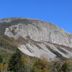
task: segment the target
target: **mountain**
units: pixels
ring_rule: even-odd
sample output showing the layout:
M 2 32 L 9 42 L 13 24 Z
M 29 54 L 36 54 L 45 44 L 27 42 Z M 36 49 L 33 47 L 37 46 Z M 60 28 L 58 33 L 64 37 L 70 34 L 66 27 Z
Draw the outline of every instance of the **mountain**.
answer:
M 43 57 L 47 58 L 49 60 L 53 60 L 57 58 L 63 59 L 66 58 L 72 58 L 72 35 L 70 34 L 68 34 L 61 29 L 54 25 L 50 23 L 45 22 L 37 20 L 27 19 L 14 18 L 10 19 L 1 19 L 0 22 L 0 34 L 6 36 L 10 37 L 8 38 L 13 38 L 17 44 L 17 48 L 23 53 L 30 56 L 35 57 L 39 57 L 37 58 Z
M 0 19 L 0 56 L 4 57 L 3 58 L 4 63 L 6 62 L 8 63 L 13 61 L 15 57 L 17 62 L 17 60 L 20 62 L 19 57 L 20 59 L 20 55 L 23 56 L 23 60 L 25 58 L 31 61 L 29 64 L 29 65 L 34 62 L 34 61 L 38 59 L 42 60 L 46 60 L 50 62 L 53 61 L 65 60 L 72 59 L 72 34 L 67 33 L 62 29 L 50 23 L 45 22 L 37 20 L 30 19 L 18 18 L 7 18 L 3 19 Z M 21 71 L 19 71 L 20 72 L 24 72 L 24 70 L 22 71 L 22 68 Z M 9 68 L 11 66 L 10 64 Z M 28 71 L 27 71 L 25 72 L 30 72 Z M 14 67 L 13 69 L 15 70 Z M 18 72 L 18 71 L 17 71 L 14 72 Z M 17 58 L 16 57 L 17 55 Z

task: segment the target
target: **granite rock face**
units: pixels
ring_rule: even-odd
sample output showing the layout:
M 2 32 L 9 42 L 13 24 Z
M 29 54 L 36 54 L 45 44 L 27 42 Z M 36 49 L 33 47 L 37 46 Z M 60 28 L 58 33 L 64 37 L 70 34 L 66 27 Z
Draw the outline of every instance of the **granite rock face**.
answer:
M 33 57 L 37 57 L 39 58 L 44 57 L 50 60 L 55 60 L 56 58 L 61 59 L 68 58 L 72 58 L 72 35 L 65 32 L 61 29 L 54 25 L 50 23 L 45 22 L 37 20 L 27 19 L 15 18 L 11 18 L 13 19 L 1 19 L 0 22 L 0 28 L 3 28 L 1 29 L 2 31 L 0 32 L 4 31 L 2 32 L 4 33 L 0 33 L 1 34 L 8 36 L 10 38 L 14 38 L 17 42 L 18 40 L 18 49 L 25 54 Z

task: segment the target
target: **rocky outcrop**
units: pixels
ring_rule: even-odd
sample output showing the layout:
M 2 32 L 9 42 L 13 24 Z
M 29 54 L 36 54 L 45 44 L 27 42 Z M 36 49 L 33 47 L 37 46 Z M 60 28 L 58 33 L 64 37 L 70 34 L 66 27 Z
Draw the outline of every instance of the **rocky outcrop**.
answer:
M 60 59 L 68 58 L 72 58 L 72 35 L 65 32 L 61 29 L 54 25 L 50 23 L 40 21 L 36 20 L 28 19 L 19 19 L 15 18 L 17 19 L 12 19 L 8 20 L 7 18 L 7 22 L 5 19 L 4 21 L 5 21 L 4 23 L 8 24 L 9 23 L 10 25 L 6 27 L 4 27 L 5 31 L 4 29 L 4 35 L 5 35 L 11 38 L 15 38 L 14 39 L 19 41 L 19 44 L 18 49 L 24 53 L 30 56 L 37 57 L 41 58 L 39 57 L 43 56 L 51 60 L 52 58 L 52 60 L 56 58 L 62 58 Z M 3 23 L 3 21 L 2 22 L 0 19 L 1 23 Z M 2 25 L 4 24 L 0 24 Z

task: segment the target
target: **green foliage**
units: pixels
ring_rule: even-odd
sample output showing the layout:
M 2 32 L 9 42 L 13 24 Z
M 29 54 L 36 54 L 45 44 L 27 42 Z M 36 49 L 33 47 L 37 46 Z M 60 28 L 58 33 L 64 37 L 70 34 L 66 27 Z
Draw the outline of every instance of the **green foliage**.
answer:
M 35 60 L 35 59 L 32 58 L 26 55 L 24 55 L 22 54 L 21 60 L 23 64 L 23 66 L 24 72 L 31 72 L 32 68 L 33 68 L 33 64 Z
M 45 60 L 41 60 L 37 59 L 33 66 L 32 71 L 33 72 L 50 72 L 51 71 L 50 68 L 50 64 Z
M 62 68 L 63 62 L 59 61 L 55 61 L 57 62 L 53 62 L 52 68 L 52 72 L 62 72 Z
M 15 54 L 14 53 L 9 62 L 8 70 L 11 71 L 18 72 L 22 72 L 22 65 L 21 58 L 21 54 L 19 50 L 17 50 Z
M 0 56 L 0 63 L 4 62 L 3 61 L 3 59 L 1 55 Z
M 17 47 L 16 48 L 16 44 L 14 40 L 9 38 L 6 36 L 4 36 L 0 35 L 0 47 L 3 48 L 10 49 L 14 51 Z
M 63 65 L 62 68 L 63 72 L 72 72 L 72 60 L 66 60 Z

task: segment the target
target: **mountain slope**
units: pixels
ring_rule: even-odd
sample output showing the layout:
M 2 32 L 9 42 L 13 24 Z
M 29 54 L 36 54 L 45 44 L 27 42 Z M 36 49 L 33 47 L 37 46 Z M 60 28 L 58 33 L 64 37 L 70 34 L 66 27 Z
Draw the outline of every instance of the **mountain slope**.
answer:
M 29 56 L 34 57 L 40 58 L 43 57 L 49 60 L 61 59 L 65 59 L 72 58 L 72 35 L 64 32 L 63 30 L 54 25 L 50 23 L 45 22 L 37 20 L 27 19 L 15 18 L 12 18 L 8 19 L 1 19 L 0 22 L 0 35 L 3 35 L 9 37 L 11 39 L 13 39 L 13 42 L 19 50 L 23 53 Z

